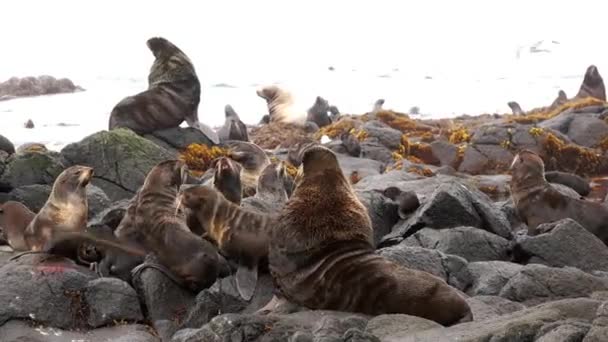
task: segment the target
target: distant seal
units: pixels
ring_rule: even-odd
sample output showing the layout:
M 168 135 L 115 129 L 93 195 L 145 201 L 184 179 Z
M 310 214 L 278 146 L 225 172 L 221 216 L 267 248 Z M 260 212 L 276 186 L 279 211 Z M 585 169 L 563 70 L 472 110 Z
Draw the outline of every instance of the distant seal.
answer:
M 148 77 L 148 89 L 136 95 L 127 97 L 120 101 L 112 110 L 109 121 L 109 130 L 117 128 L 128 128 L 139 134 L 151 133 L 158 130 L 177 127 L 185 120 L 190 127 L 201 128 L 198 118 L 198 108 L 200 101 L 201 86 L 193 65 L 189 58 L 176 45 L 161 37 L 154 37 L 147 40 L 147 45 L 153 54 L 155 58 Z
M 314 103 L 312 107 L 308 109 L 307 116 L 307 121 L 313 122 L 320 128 L 331 124 L 331 120 L 328 114 L 329 110 L 329 102 L 325 99 L 320 96 L 317 96 Z
M 269 250 L 269 267 L 279 293 L 290 302 L 313 309 L 355 312 L 371 315 L 402 313 L 421 317 L 435 321 L 443 325 L 449 325 L 472 319 L 471 309 L 461 295 L 441 279 L 428 273 L 403 267 L 375 253 L 371 222 L 366 209 L 359 200 L 342 172 L 335 154 L 323 146 L 312 146 L 304 151 L 302 165 L 296 181 L 296 189 L 279 216 L 277 224 L 273 229 Z
M 360 157 L 361 153 L 361 146 L 359 141 L 356 136 L 349 132 L 343 132 L 340 136 L 342 144 L 348 154 L 349 155 L 355 157 Z
M 383 110 L 383 106 L 385 102 L 385 100 L 383 99 L 378 99 L 374 104 L 374 105 L 371 112 L 373 114 L 375 114 L 382 110 Z
M 220 157 L 213 161 L 214 171 L 213 184 L 215 188 L 223 194 L 226 199 L 237 205 L 241 205 L 242 195 L 241 174 L 242 168 L 239 163 L 226 157 Z
M 246 125 L 241 121 L 238 115 L 235 111 L 230 105 L 225 105 L 225 122 L 218 132 L 220 142 L 224 142 L 230 140 L 249 141 L 247 129 Z
M 243 197 L 251 196 L 255 194 L 255 190 L 257 186 L 257 180 L 262 171 L 271 162 L 264 150 L 254 143 L 239 141 L 227 141 L 222 145 L 228 148 L 229 152 L 229 157 L 239 163 L 243 168 L 241 175 L 241 181 L 243 192 Z
M 269 122 L 291 123 L 304 124 L 306 120 L 306 115 L 304 112 L 300 113 L 298 109 L 295 108 L 295 103 L 292 95 L 287 91 L 275 85 L 261 87 L 256 92 L 258 96 L 264 99 L 267 103 L 269 119 Z
M 535 153 L 528 150 L 523 150 L 514 157 L 511 166 L 512 178 L 510 186 L 512 198 L 517 212 L 522 220 L 528 227 L 528 235 L 535 235 L 539 234 L 537 227 L 544 223 L 549 223 L 568 218 L 573 219 L 590 232 L 594 234 L 606 244 L 608 244 L 608 208 L 601 204 L 567 196 L 558 191 L 546 181 L 543 160 Z
M 564 91 L 560 89 L 558 92 L 558 96 L 557 97 L 551 105 L 551 108 L 556 108 L 564 104 L 568 101 L 567 95 L 566 95 L 565 91 Z
M 587 69 L 585 74 L 584 79 L 575 98 L 582 99 L 588 97 L 592 97 L 606 102 L 606 93 L 604 83 L 602 78 L 596 66 L 591 64 Z
M 273 216 L 261 214 L 250 210 L 244 209 L 227 200 L 220 192 L 208 186 L 201 185 L 188 187 L 181 190 L 179 196 L 179 203 L 193 212 L 203 227 L 208 237 L 216 243 L 223 254 L 238 261 L 239 265 L 236 274 L 237 289 L 244 299 L 249 300 L 254 293 L 257 281 L 258 264 L 260 260 L 267 257 L 270 232 L 274 226 L 275 221 Z
M 160 265 L 150 265 L 142 264 L 132 271 L 136 273 L 144 267 L 152 266 L 164 272 L 168 271 L 181 281 L 177 283 L 192 291 L 198 292 L 212 285 L 219 275 L 219 259 L 217 250 L 207 241 L 192 233 L 188 227 L 184 215 L 178 215 L 179 204 L 177 200 L 178 190 L 187 178 L 187 167 L 183 161 L 175 160 L 168 160 L 159 163 L 152 168 L 146 177 L 143 185 L 139 192 L 137 206 L 135 210 L 135 228 L 146 250 L 155 254 L 159 261 Z
M 0 205 L 0 228 L 6 237 L 9 245 L 16 251 L 25 251 L 29 250 L 24 238 L 24 234 L 25 230 L 34 218 L 35 214 L 28 208 L 20 202 L 12 201 L 8 201 Z
M 414 191 L 402 191 L 396 187 L 392 186 L 387 188 L 383 191 L 384 196 L 385 196 L 396 202 L 398 206 L 398 214 L 401 219 L 405 219 L 411 213 L 420 207 L 420 203 L 418 197 Z
M 567 186 L 575 191 L 582 196 L 587 196 L 591 191 L 591 187 L 588 181 L 579 176 L 575 174 L 565 172 L 557 171 L 546 171 L 545 174 L 545 178 L 548 182 L 553 183 L 561 184 Z
M 330 118 L 333 123 L 337 122 L 340 117 L 340 112 L 338 108 L 334 105 L 331 105 L 329 108 Z
M 524 112 L 518 102 L 512 101 L 511 101 L 507 103 L 511 110 L 513 115 L 523 115 L 524 113 Z

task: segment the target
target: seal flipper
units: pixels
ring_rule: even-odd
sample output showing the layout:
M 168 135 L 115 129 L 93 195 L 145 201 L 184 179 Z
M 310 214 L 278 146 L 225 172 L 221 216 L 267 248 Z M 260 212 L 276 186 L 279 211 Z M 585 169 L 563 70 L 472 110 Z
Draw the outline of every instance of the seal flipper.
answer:
M 258 275 L 258 267 L 257 263 L 250 267 L 240 264 L 237 269 L 236 276 L 236 281 L 237 289 L 239 293 L 244 300 L 248 301 L 252 298 L 256 288 Z

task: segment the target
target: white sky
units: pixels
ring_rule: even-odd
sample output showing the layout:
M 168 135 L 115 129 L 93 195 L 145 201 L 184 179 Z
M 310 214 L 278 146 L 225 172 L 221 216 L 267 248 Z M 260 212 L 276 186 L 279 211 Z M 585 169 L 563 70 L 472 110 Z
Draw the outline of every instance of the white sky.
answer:
M 608 55 L 600 45 L 605 45 L 606 6 L 602 0 L 550 1 L 516 0 L 507 1 L 443 0 L 390 1 L 386 0 L 349 1 L 309 0 L 178 1 L 75 0 L 3 0 L 0 6 L 0 31 L 2 35 L 0 75 L 12 75 L 13 70 L 28 70 L 30 74 L 43 73 L 53 70 L 77 70 L 100 74 L 119 68 L 126 68 L 135 75 L 147 74 L 152 57 L 145 45 L 145 40 L 154 35 L 164 36 L 184 50 L 195 62 L 197 69 L 212 70 L 216 65 L 230 66 L 237 70 L 245 70 L 264 65 L 276 68 L 292 68 L 300 64 L 328 65 L 337 60 L 355 65 L 360 63 L 390 65 L 397 63 L 422 63 L 450 68 L 462 67 L 464 71 L 482 66 L 491 69 L 498 61 L 489 59 L 498 49 L 511 59 L 517 45 L 543 39 L 554 39 L 581 47 L 581 54 L 594 57 L 593 63 L 600 64 L 597 60 L 598 54 Z

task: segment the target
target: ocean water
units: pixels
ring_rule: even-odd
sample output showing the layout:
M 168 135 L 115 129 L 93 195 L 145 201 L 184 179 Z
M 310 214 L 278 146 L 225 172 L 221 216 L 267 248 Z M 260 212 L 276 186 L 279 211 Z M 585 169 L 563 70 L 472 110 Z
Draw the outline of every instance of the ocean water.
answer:
M 261 85 L 278 84 L 289 88 L 301 105 L 311 106 L 316 95 L 321 95 L 345 113 L 359 114 L 368 111 L 377 99 L 385 98 L 385 107 L 405 112 L 417 105 L 423 117 L 433 118 L 472 114 L 509 112 L 507 101 L 517 100 L 524 109 L 550 104 L 561 88 L 570 96 L 575 95 L 588 65 L 593 64 L 608 75 L 608 53 L 589 30 L 590 23 L 601 22 L 605 5 L 600 1 L 562 2 L 528 2 L 446 1 L 434 0 L 421 3 L 381 0 L 351 2 L 347 7 L 340 2 L 274 0 L 205 2 L 174 1 L 169 6 L 159 1 L 92 1 L 86 3 L 68 0 L 42 1 L 25 0 L 5 4 L 0 15 L 0 32 L 12 32 L 4 37 L 0 79 L 46 74 L 69 78 L 87 90 L 80 93 L 26 98 L 0 102 L 0 133 L 18 145 L 27 142 L 42 142 L 55 151 L 94 132 L 106 129 L 111 110 L 121 99 L 147 89 L 147 76 L 153 57 L 145 45 L 146 38 L 161 35 L 174 42 L 193 60 L 202 85 L 199 119 L 211 126 L 220 126 L 224 120 L 223 106 L 231 104 L 247 124 L 256 124 L 266 112 L 266 103 L 254 93 Z M 28 119 L 34 120 L 35 128 L 26 130 L 23 126 Z M 23 25 L 23 15 L 28 18 L 28 25 Z M 551 15 L 546 15 L 547 8 L 553 9 Z

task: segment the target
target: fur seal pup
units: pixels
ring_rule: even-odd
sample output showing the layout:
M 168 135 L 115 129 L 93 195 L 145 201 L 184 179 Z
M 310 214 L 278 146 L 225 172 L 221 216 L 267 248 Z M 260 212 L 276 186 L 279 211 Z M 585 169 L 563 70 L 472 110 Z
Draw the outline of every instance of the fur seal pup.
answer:
M 349 155 L 355 157 L 360 157 L 361 153 L 361 146 L 359 141 L 352 133 L 348 132 L 343 132 L 340 137 L 342 144 Z
M 256 194 L 243 200 L 242 206 L 248 209 L 252 209 L 263 213 L 272 214 L 281 210 L 288 198 L 288 183 L 293 180 L 286 170 L 287 166 L 283 160 L 279 162 L 269 164 L 262 172 L 258 180 L 258 184 Z
M 207 186 L 202 185 L 198 186 L 192 186 L 181 190 L 179 194 L 179 203 L 194 213 L 206 232 L 206 236 L 215 242 L 222 254 L 237 260 L 239 265 L 236 274 L 237 288 L 240 294 L 245 300 L 249 300 L 253 295 L 257 282 L 258 265 L 260 260 L 267 257 L 270 234 L 275 221 L 272 216 L 262 214 L 242 208 L 229 201 L 218 191 Z
M 12 201 L 8 201 L 0 205 L 0 228 L 6 237 L 8 244 L 16 251 L 25 251 L 29 250 L 24 238 L 24 234 L 25 230 L 34 218 L 35 214 L 28 208 L 20 202 Z
M 304 125 L 306 119 L 306 115 L 305 111 L 300 112 L 295 106 L 295 103 L 293 97 L 289 92 L 274 85 L 270 85 L 257 90 L 256 94 L 267 102 L 269 121 L 270 122 L 291 123 Z
M 588 97 L 592 97 L 606 102 L 606 93 L 604 83 L 602 78 L 596 66 L 591 64 L 587 69 L 585 74 L 584 79 L 575 98 L 582 99 Z
M 511 101 L 507 103 L 512 112 L 513 115 L 523 115 L 524 113 L 524 112 L 518 102 L 514 101 Z
M 150 170 L 138 195 L 138 201 L 135 211 L 134 223 L 142 244 L 146 250 L 154 253 L 158 259 L 161 265 L 150 265 L 164 272 L 164 267 L 179 280 L 181 285 L 193 291 L 198 292 L 212 285 L 219 275 L 219 258 L 217 250 L 207 241 L 192 233 L 188 227 L 184 215 L 178 215 L 179 204 L 177 200 L 178 190 L 187 178 L 187 167 L 183 161 L 177 160 L 169 160 L 158 163 Z M 135 272 L 148 265 L 142 264 L 136 268 Z
M 242 166 L 237 162 L 226 157 L 220 157 L 213 161 L 214 172 L 213 183 L 214 187 L 223 194 L 226 199 L 237 205 L 241 205 L 242 195 L 242 191 L 241 176 Z
M 417 209 L 420 205 L 419 199 L 414 191 L 401 191 L 398 187 L 392 186 L 387 188 L 383 191 L 383 195 L 397 203 L 398 207 L 398 214 L 401 219 L 405 219 L 409 214 Z
M 218 136 L 221 143 L 222 143 L 228 140 L 232 140 L 249 141 L 247 129 L 246 125 L 241 121 L 238 115 L 230 104 L 225 106 L 225 122 L 218 132 Z
M 371 222 L 366 209 L 359 200 L 342 172 L 335 154 L 323 146 L 313 146 L 304 151 L 302 165 L 296 178 L 296 189 L 279 216 L 277 225 L 273 228 L 269 252 L 269 267 L 279 293 L 290 302 L 313 309 L 346 311 L 374 315 L 400 313 L 418 316 L 435 321 L 443 325 L 449 325 L 472 319 L 471 309 L 458 291 L 439 278 L 428 273 L 403 267 L 375 253 Z
M 258 178 L 262 171 L 270 162 L 268 155 L 257 145 L 253 143 L 241 141 L 227 141 L 223 144 L 229 149 L 229 157 L 240 164 L 243 169 L 241 173 L 241 180 L 243 192 L 243 196 L 246 197 L 254 195 L 257 186 Z
M 332 122 L 328 114 L 329 108 L 329 102 L 325 99 L 320 96 L 317 96 L 314 103 L 312 107 L 308 109 L 307 116 L 307 121 L 313 122 L 320 128 L 331 124 Z
M 371 114 L 375 114 L 382 110 L 383 110 L 383 106 L 385 102 L 385 100 L 383 99 L 378 99 L 374 104 L 374 105 L 372 109 Z
M 567 196 L 558 191 L 546 181 L 543 161 L 537 154 L 529 150 L 523 150 L 514 157 L 511 166 L 512 178 L 510 186 L 512 198 L 517 212 L 522 220 L 528 227 L 528 235 L 538 235 L 537 227 L 542 224 L 554 222 L 566 218 L 571 218 L 596 236 L 606 244 L 608 244 L 608 208 L 601 204 Z
M 146 44 L 153 54 L 155 59 L 148 76 L 148 89 L 135 95 L 124 98 L 112 110 L 109 121 L 109 130 L 122 127 L 131 129 L 138 134 L 151 133 L 158 130 L 177 127 L 185 120 L 190 127 L 202 128 L 198 119 L 198 108 L 200 101 L 201 86 L 193 65 L 189 58 L 176 46 L 165 38 L 155 37 L 147 40 Z

